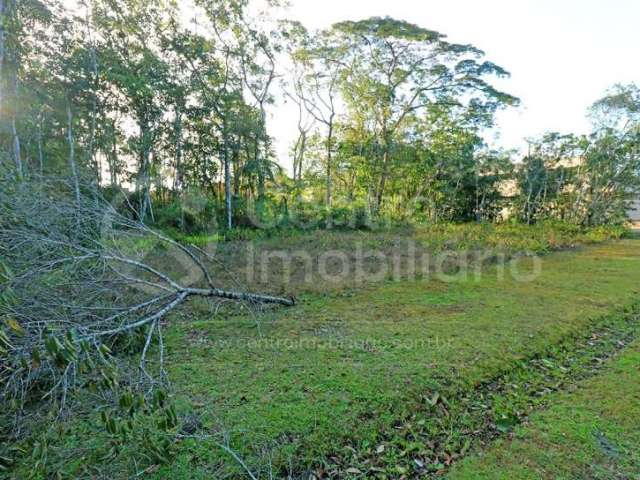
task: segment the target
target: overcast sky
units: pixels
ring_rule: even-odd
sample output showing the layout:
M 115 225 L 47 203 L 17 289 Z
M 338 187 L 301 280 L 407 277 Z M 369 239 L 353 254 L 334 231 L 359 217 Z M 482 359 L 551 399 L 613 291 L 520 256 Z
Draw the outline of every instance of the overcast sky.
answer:
M 488 59 L 511 71 L 511 78 L 497 83 L 501 88 L 521 98 L 522 107 L 500 114 L 498 123 L 500 138 L 492 140 L 494 144 L 508 148 L 522 148 L 525 144 L 524 139 L 551 130 L 566 132 L 585 133 L 590 129 L 585 109 L 615 83 L 640 82 L 640 0 L 374 0 L 292 0 L 288 17 L 300 21 L 309 28 L 323 28 L 345 19 L 356 20 L 373 16 L 392 16 L 446 34 L 450 41 L 473 44 L 486 52 Z M 296 117 L 292 109 L 282 106 L 275 109 L 270 122 L 271 133 L 277 138 L 277 146 L 281 162 L 289 167 L 289 159 L 284 157 L 295 133 Z

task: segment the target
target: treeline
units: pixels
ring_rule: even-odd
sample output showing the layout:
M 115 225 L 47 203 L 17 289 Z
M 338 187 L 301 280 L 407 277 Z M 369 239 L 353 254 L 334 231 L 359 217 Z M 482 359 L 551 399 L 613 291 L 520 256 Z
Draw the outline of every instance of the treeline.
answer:
M 77 190 L 86 183 L 99 184 L 110 197 L 124 192 L 130 210 L 143 220 L 183 230 L 200 230 L 214 222 L 227 228 L 239 225 L 333 225 L 347 222 L 364 226 L 373 219 L 436 221 L 495 221 L 510 218 L 530 223 L 550 217 L 587 225 L 623 221 L 627 205 L 639 189 L 640 93 L 636 86 L 618 86 L 591 108 L 595 131 L 589 136 L 551 134 L 531 143 L 529 154 L 520 160 L 511 152 L 489 150 L 482 134 L 493 125 L 496 111 L 518 104 L 518 99 L 496 88 L 491 79 L 509 76 L 507 70 L 485 59 L 485 53 L 471 45 L 451 43 L 440 33 L 392 18 L 373 18 L 356 22 L 341 22 L 324 31 L 310 32 L 298 23 L 284 20 L 285 11 L 273 0 L 261 11 L 250 0 L 196 0 L 188 6 L 165 0 L 79 0 L 73 9 L 53 0 L 0 0 L 1 27 L 0 38 L 0 150 L 2 169 L 22 181 L 34 181 L 43 176 L 71 177 Z M 282 168 L 267 128 L 270 105 L 286 101 L 298 108 L 297 140 L 291 149 L 291 175 Z

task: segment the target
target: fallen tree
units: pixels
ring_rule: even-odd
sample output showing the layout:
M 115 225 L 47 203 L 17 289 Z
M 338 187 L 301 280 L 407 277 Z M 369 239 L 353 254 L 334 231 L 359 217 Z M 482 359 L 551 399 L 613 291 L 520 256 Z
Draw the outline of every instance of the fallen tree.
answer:
M 0 396 L 5 413 L 11 412 L 17 418 L 24 414 L 27 403 L 46 399 L 58 408 L 64 407 L 70 388 L 101 380 L 108 385 L 117 381 L 110 366 L 114 347 L 138 338 L 137 363 L 139 382 L 152 386 L 157 379 L 147 371 L 147 355 L 155 338 L 160 375 L 164 372 L 162 329 L 168 315 L 193 297 L 201 297 L 218 303 L 233 302 L 254 311 L 268 304 L 289 306 L 295 304 L 293 299 L 243 291 L 239 286 L 233 290 L 222 288 L 215 282 L 208 267 L 216 257 L 196 247 L 183 245 L 137 220 L 135 213 L 123 196 L 124 208 L 116 208 L 94 187 L 83 185 L 79 199 L 73 186 L 58 178 L 18 182 L 2 177 L 0 184 L 0 376 L 1 387 Z

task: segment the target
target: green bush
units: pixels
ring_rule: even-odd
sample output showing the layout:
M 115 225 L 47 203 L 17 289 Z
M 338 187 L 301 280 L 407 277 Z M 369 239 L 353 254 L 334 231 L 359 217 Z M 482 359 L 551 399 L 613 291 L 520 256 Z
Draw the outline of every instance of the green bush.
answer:
M 182 199 L 178 199 L 166 204 L 158 204 L 154 206 L 154 226 L 168 230 L 175 230 L 185 233 L 197 233 L 214 232 L 218 229 L 217 208 L 216 202 L 204 196 L 192 195 Z

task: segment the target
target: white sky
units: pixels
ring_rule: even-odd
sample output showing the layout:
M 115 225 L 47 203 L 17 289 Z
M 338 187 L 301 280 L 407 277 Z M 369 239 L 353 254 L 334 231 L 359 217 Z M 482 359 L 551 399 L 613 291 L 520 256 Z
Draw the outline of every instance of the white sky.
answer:
M 640 82 L 640 0 L 338 0 L 291 0 L 291 7 L 287 17 L 298 20 L 310 29 L 327 27 L 338 21 L 349 19 L 355 20 L 376 16 L 390 16 L 447 34 L 450 41 L 473 44 L 486 52 L 487 58 L 510 71 L 513 77 L 496 85 L 522 99 L 522 107 L 500 114 L 498 118 L 499 138 L 489 140 L 495 145 L 511 148 L 524 148 L 526 137 L 536 136 L 546 131 L 585 133 L 590 129 L 585 109 L 615 83 Z M 275 109 L 270 120 L 270 131 L 276 138 L 280 164 L 289 168 L 290 162 L 287 152 L 296 130 L 296 114 L 292 107 L 280 106 Z

